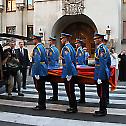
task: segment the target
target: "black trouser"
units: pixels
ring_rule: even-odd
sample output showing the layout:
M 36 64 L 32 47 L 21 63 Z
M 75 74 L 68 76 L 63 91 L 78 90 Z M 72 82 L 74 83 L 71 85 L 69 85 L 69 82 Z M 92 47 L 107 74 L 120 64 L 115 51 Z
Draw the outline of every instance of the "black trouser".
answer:
M 26 82 L 27 72 L 27 68 L 28 67 L 24 68 L 21 69 L 22 77 L 23 84 L 22 85 L 23 88 L 26 88 Z
M 88 65 L 88 60 L 85 60 L 85 65 Z
M 84 102 L 85 102 L 85 84 L 78 84 L 78 86 L 80 89 L 80 100 Z
M 46 93 L 45 88 L 46 76 L 41 76 L 39 80 L 36 80 L 34 76 L 33 78 L 35 86 L 36 90 L 37 89 L 39 97 L 38 100 L 38 106 L 41 107 L 46 107 Z
M 53 82 L 51 82 L 53 93 L 53 97 L 54 99 L 58 99 L 58 84 Z
M 29 73 L 28 71 L 29 77 L 31 75 L 32 63 L 33 62 L 30 62 Z
M 107 103 L 109 103 L 109 86 L 110 84 L 108 80 L 107 89 Z
M 16 76 L 14 76 L 14 84 L 13 91 L 16 91 L 17 87 L 16 89 L 17 86 L 15 85 L 17 84 L 16 81 Z
M 74 85 L 75 80 L 74 82 L 75 77 L 76 76 L 72 77 L 71 81 L 67 81 L 66 77 L 65 80 L 65 87 L 67 95 L 69 100 L 69 104 L 70 108 L 77 109 L 77 105 L 75 93 L 75 83 Z
M 107 111 L 106 109 L 107 107 L 107 102 L 109 91 L 109 87 L 108 89 L 109 85 L 109 84 L 108 80 L 104 80 L 103 82 L 102 80 L 102 84 L 97 84 L 97 91 L 98 95 L 100 98 L 100 111 L 104 111 L 102 112 Z

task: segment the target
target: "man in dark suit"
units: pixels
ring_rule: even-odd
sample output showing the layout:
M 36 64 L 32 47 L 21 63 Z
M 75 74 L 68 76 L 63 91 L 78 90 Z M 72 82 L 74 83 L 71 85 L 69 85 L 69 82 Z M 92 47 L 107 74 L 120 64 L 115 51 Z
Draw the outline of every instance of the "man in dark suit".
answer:
M 12 94 L 12 89 L 15 89 L 16 92 L 18 92 L 18 97 L 19 96 L 24 96 L 24 95 L 21 91 L 21 79 L 20 72 L 18 68 L 17 69 L 13 71 L 13 69 L 10 69 L 9 66 L 9 61 L 10 63 L 12 59 L 13 61 L 13 62 L 20 66 L 19 63 L 18 57 L 17 54 L 17 49 L 15 49 L 16 44 L 15 40 L 11 39 L 13 40 L 10 40 L 10 48 L 5 49 L 4 52 L 8 52 L 9 53 L 6 53 L 10 55 L 8 61 L 6 63 L 7 68 L 9 75 L 8 81 L 8 85 L 6 85 L 6 91 L 8 92 L 8 96 L 11 97 L 12 96 L 11 92 Z M 18 86 L 18 91 L 16 90 L 16 81 Z M 14 79 L 14 83 L 13 81 Z
M 0 43 L 0 80 L 1 80 L 3 76 L 2 69 L 2 65 L 3 53 L 3 49 Z
M 3 48 L 1 44 L 0 45 L 0 54 L 3 55 Z
M 26 89 L 26 84 L 27 70 L 27 65 L 28 67 L 30 62 L 29 59 L 28 54 L 28 50 L 24 48 L 24 41 L 21 40 L 19 43 L 19 48 L 17 49 L 19 62 L 20 62 L 20 70 L 22 74 L 23 80 L 23 84 L 22 85 L 23 89 Z
M 9 44 L 10 47 L 8 48 L 7 49 L 8 52 L 10 52 L 11 56 L 16 58 L 17 60 L 17 49 L 15 49 L 16 44 L 15 40 L 11 38 Z M 14 75 L 14 84 L 12 92 L 13 91 L 14 92 L 18 92 L 16 89 L 16 77 Z M 6 92 L 8 92 L 8 85 L 6 85 Z

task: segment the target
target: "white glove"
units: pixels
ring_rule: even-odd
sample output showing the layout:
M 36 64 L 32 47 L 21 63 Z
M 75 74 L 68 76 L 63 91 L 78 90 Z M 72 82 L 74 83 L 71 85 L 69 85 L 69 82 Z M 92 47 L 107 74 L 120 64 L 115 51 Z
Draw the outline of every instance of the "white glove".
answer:
M 27 66 L 27 69 L 31 68 L 29 67 L 31 66 Z
M 72 77 L 72 75 L 69 76 L 68 74 L 66 77 L 67 81 L 70 81 Z
M 101 79 L 98 79 L 97 82 L 99 84 L 103 83 L 102 82 Z
M 35 75 L 35 77 L 38 81 L 40 78 L 40 76 L 39 75 Z

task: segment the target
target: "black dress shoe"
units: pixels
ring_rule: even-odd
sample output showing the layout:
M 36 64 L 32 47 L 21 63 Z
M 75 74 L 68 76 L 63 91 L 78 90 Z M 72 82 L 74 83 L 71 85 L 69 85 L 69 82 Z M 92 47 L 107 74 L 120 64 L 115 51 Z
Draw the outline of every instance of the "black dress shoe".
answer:
M 8 93 L 8 97 L 12 97 L 12 94 L 10 93 Z
M 92 115 L 95 116 L 106 116 L 107 115 L 107 111 L 94 111 L 96 112 Z
M 22 93 L 18 93 L 18 96 L 24 96 L 24 94 Z
M 46 107 L 45 106 L 41 107 L 42 106 L 37 106 L 32 109 L 34 110 L 46 110 Z
M 52 97 L 50 97 L 49 101 L 58 101 L 58 98 Z
M 76 101 L 78 102 L 76 103 L 85 103 L 85 101 L 81 99 L 80 99 Z
M 26 89 L 26 86 L 23 86 L 23 89 Z
M 109 105 L 109 100 L 107 100 L 107 105 Z
M 77 113 L 78 112 L 77 108 L 69 108 L 64 112 L 69 114 L 70 113 Z

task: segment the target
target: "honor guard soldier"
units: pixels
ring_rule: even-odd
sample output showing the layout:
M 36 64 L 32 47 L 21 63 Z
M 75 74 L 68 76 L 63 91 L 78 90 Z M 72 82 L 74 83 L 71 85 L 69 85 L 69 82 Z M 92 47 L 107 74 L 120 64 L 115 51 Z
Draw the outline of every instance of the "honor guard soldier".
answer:
M 39 43 L 41 42 L 41 37 L 37 35 L 33 35 L 33 41 L 35 45 L 35 46 L 33 50 L 32 65 L 32 75 L 36 89 L 37 89 L 39 97 L 38 100 L 38 105 L 34 108 L 32 109 L 37 110 L 45 110 L 46 108 L 46 99 L 45 84 L 46 79 L 48 72 L 48 64 L 46 50 L 43 44 Z
M 94 35 L 94 40 L 97 47 L 95 51 L 95 63 L 94 80 L 96 81 L 97 85 L 97 91 L 98 95 L 100 98 L 100 107 L 99 111 L 95 111 L 94 115 L 97 116 L 105 116 L 107 113 L 107 99 L 109 91 L 109 85 L 110 71 L 110 67 L 111 63 L 110 56 L 108 48 L 107 49 L 106 45 L 104 45 L 103 41 L 104 39 L 104 35 L 100 34 L 98 34 L 98 33 Z
M 60 56 L 58 48 L 55 46 L 56 40 L 56 38 L 52 37 L 51 38 L 50 36 L 48 41 L 50 42 L 50 46 L 48 54 L 48 69 L 53 70 L 54 69 L 58 69 L 59 67 L 59 54 Z M 53 91 L 53 97 L 49 97 L 51 98 L 48 100 L 53 101 L 58 101 L 58 84 L 56 83 L 51 83 Z
M 69 105 L 71 107 L 66 110 L 66 113 L 75 113 L 79 110 L 77 110 L 77 105 L 75 93 L 75 87 L 74 80 L 77 75 L 76 64 L 76 54 L 75 50 L 71 44 L 70 44 L 68 40 L 69 40 L 70 35 L 65 33 L 61 33 L 61 43 L 65 46 L 62 48 L 61 55 L 63 68 L 62 73 L 62 78 L 64 78 L 65 87 L 67 95 L 69 100 Z
M 82 47 L 83 41 L 79 39 L 76 39 L 76 42 L 75 42 L 77 50 L 76 54 L 77 64 L 80 65 L 84 65 L 85 63 L 85 53 Z
M 86 47 L 83 48 L 85 52 L 85 65 L 88 65 L 88 59 L 90 56 L 89 52 L 88 52 Z
M 75 44 L 77 49 L 76 53 L 77 65 L 84 65 L 85 63 L 85 53 L 82 47 L 83 41 L 79 39 L 76 39 L 76 40 Z M 78 103 L 85 103 L 85 85 L 83 84 L 78 84 L 78 86 L 80 89 L 80 100 L 79 98 Z

